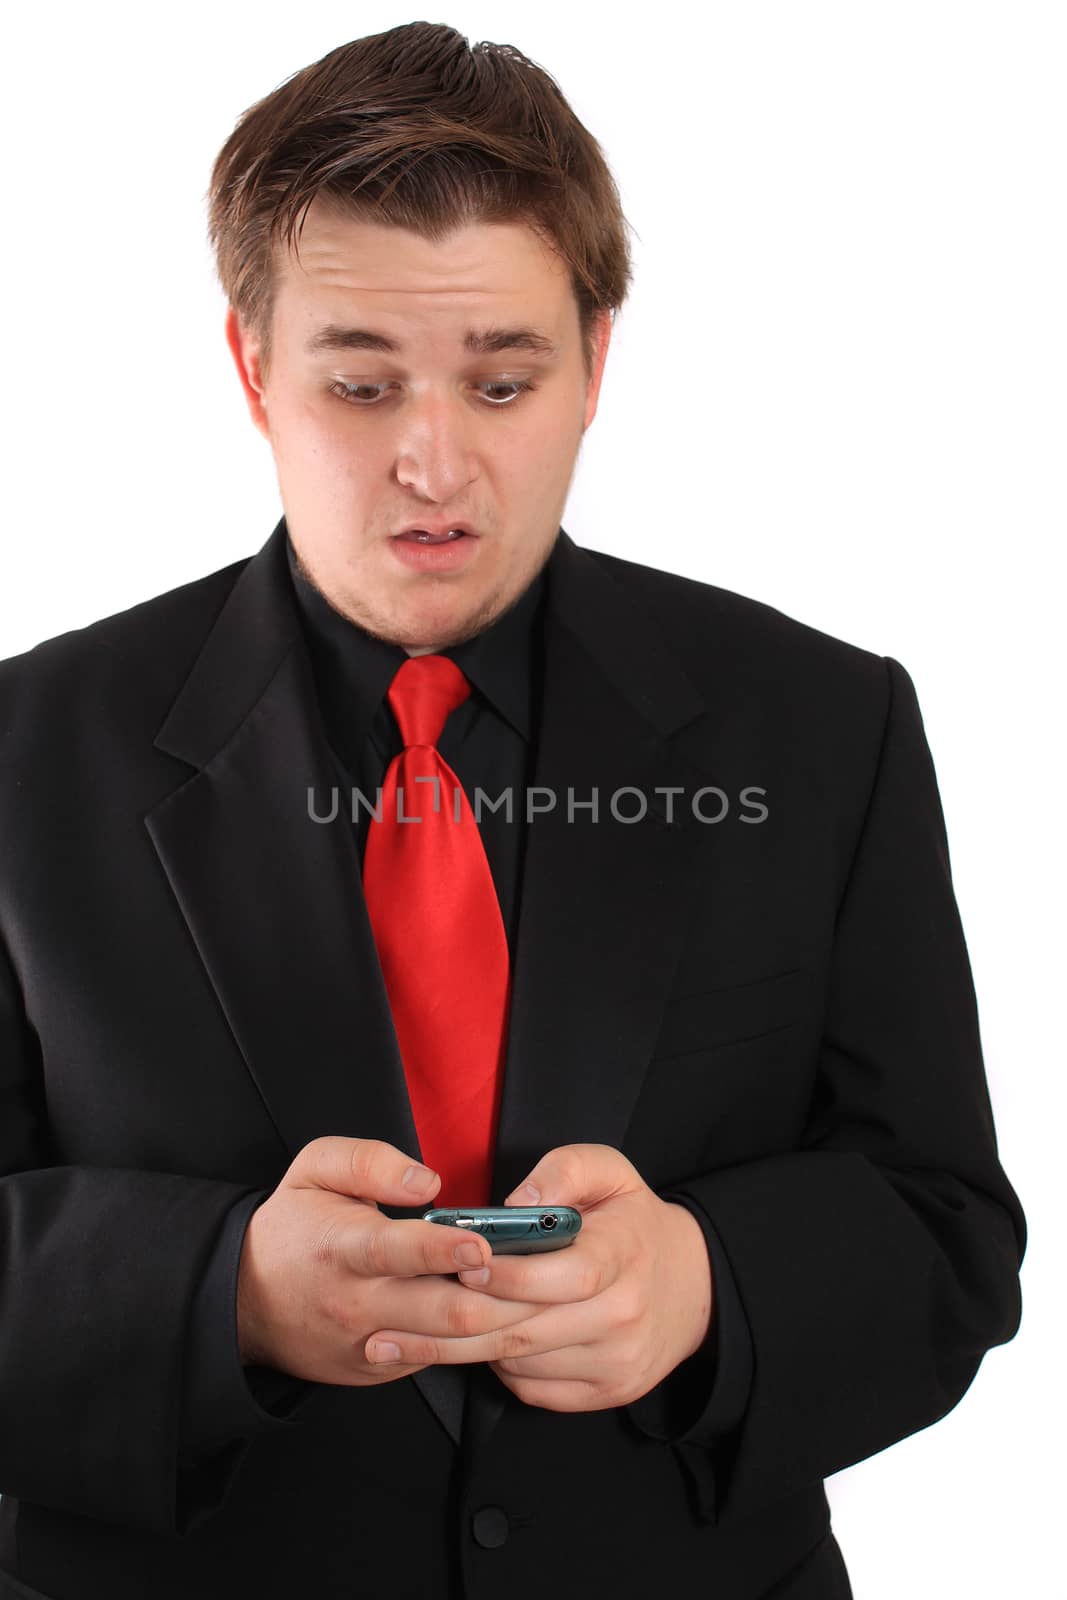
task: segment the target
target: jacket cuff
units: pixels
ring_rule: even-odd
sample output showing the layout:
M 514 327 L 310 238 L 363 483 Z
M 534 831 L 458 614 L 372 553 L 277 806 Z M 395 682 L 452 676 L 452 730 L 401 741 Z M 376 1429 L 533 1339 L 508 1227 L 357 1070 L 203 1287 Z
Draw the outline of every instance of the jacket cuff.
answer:
M 246 1438 L 288 1421 L 294 1409 L 319 1386 L 268 1367 L 242 1365 L 237 1334 L 237 1283 L 244 1234 L 252 1215 L 265 1198 L 267 1190 L 244 1196 L 227 1214 L 195 1296 L 187 1334 L 179 1443 L 179 1465 L 188 1468 L 202 1463 L 238 1438 Z

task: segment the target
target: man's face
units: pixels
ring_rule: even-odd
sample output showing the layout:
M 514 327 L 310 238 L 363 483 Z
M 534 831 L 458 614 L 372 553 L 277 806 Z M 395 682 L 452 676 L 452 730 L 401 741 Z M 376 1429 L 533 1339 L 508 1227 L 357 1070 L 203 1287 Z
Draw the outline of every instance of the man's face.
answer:
M 607 313 L 598 319 L 592 378 L 583 365 L 577 307 L 566 268 L 526 225 L 470 224 L 435 246 L 405 229 L 342 219 L 316 201 L 308 210 L 297 261 L 291 252 L 280 263 L 267 379 L 262 380 L 255 338 L 229 313 L 226 332 L 256 425 L 271 443 L 288 530 L 303 572 L 337 609 L 367 630 L 416 654 L 447 647 L 481 631 L 515 601 L 546 562 L 556 538 L 583 433 L 593 419 L 611 330 Z M 554 348 L 546 355 L 521 347 L 481 350 L 465 344 L 468 334 L 530 329 Z M 405 527 L 453 528 L 461 522 L 474 533 L 439 547 L 395 537 Z M 394 351 L 371 347 L 367 333 L 395 344 Z

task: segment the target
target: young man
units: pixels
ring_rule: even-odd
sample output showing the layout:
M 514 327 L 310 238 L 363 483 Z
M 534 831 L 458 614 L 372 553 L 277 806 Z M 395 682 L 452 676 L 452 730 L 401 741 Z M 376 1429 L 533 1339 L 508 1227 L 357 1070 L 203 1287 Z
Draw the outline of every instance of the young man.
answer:
M 559 522 L 631 272 L 618 196 L 599 149 L 547 76 L 516 52 L 419 22 L 335 50 L 248 111 L 213 170 L 210 230 L 228 303 L 227 335 L 252 419 L 271 445 L 285 514 L 257 555 L 4 662 L 0 1004 L 3 1312 L 0 1322 L 0 1589 L 76 1597 L 493 1596 L 678 1593 L 803 1600 L 850 1594 L 822 1479 L 935 1421 L 960 1401 L 987 1350 L 1016 1333 L 1026 1221 L 1000 1165 L 935 776 L 912 683 L 903 667 L 722 589 L 577 547 Z M 581 1213 L 576 1242 L 545 1254 L 492 1254 L 485 1239 L 422 1219 L 428 1207 L 538 1203 Z

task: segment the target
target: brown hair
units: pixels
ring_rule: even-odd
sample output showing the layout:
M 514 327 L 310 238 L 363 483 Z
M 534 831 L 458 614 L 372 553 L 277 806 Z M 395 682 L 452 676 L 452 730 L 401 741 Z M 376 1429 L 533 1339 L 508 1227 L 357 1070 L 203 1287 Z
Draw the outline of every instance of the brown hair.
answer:
M 578 309 L 586 373 L 592 370 L 594 313 L 619 309 L 630 287 L 632 267 L 619 193 L 599 144 L 578 119 L 552 77 L 511 45 L 469 41 L 448 25 L 418 21 L 349 42 L 295 73 L 243 113 L 214 162 L 208 194 L 208 232 L 223 290 L 244 326 L 259 336 L 262 374 L 269 369 L 276 241 L 298 250 L 304 215 L 316 196 L 345 217 L 407 227 L 435 244 L 457 227 L 472 222 L 525 222 L 553 247 L 569 268 Z

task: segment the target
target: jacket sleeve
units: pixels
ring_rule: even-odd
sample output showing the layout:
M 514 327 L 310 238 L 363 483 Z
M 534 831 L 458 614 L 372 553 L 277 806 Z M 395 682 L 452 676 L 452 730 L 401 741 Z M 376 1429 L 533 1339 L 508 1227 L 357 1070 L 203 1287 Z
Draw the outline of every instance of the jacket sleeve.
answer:
M 39 1053 L 8 952 L 0 940 L 0 1495 L 160 1533 L 184 1532 L 200 1503 L 217 1504 L 212 1474 L 183 1472 L 178 1461 L 186 1333 L 194 1299 L 225 1217 L 234 1209 L 250 1214 L 264 1193 L 239 1183 L 161 1171 L 49 1164 Z M 253 1407 L 244 1432 L 285 1425 Z
M 1028 1232 L 1020 1202 L 1000 1164 L 981 1047 L 972 974 L 952 884 L 948 846 L 936 778 L 912 681 L 900 663 L 887 657 L 887 707 L 875 778 L 838 908 L 817 1073 L 805 1130 L 798 1149 L 698 1175 L 676 1187 L 711 1224 L 728 1258 L 753 1341 L 752 1385 L 743 1420 L 724 1452 L 718 1430 L 701 1416 L 676 1447 L 702 1484 L 703 1520 L 741 1514 L 815 1483 L 936 1422 L 960 1402 L 988 1349 L 1013 1339 L 1021 1319 L 1020 1269 Z
M 179 1459 L 187 1467 L 210 1457 L 234 1437 L 269 1429 L 271 1421 L 288 1419 L 296 1404 L 319 1386 L 272 1368 L 242 1363 L 239 1350 L 236 1306 L 238 1271 L 245 1231 L 252 1215 L 268 1194 L 265 1190 L 239 1200 L 226 1216 L 193 1303 L 186 1349 Z
M 709 1253 L 712 1282 L 712 1313 L 705 1343 L 645 1395 L 623 1408 L 645 1435 L 666 1443 L 711 1439 L 729 1434 L 737 1425 L 746 1407 L 751 1384 L 753 1360 L 751 1338 L 733 1275 L 713 1226 L 697 1204 L 684 1194 L 662 1193 L 659 1198 L 684 1205 L 701 1225 Z
M 223 1501 L 249 1438 L 299 1418 L 300 1404 L 321 1386 L 269 1367 L 241 1363 L 237 1322 L 238 1271 L 245 1232 L 252 1215 L 269 1193 L 263 1189 L 236 1202 L 226 1216 L 193 1301 L 186 1344 L 179 1450 L 182 1531 L 196 1526 Z

